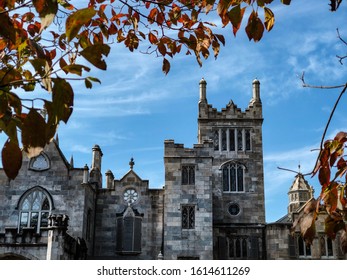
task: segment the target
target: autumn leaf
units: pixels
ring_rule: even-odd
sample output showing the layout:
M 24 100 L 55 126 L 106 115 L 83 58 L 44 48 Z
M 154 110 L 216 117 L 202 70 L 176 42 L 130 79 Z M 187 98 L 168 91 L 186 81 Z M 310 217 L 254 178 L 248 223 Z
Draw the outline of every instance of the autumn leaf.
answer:
M 46 138 L 46 124 L 44 118 L 34 109 L 30 109 L 28 114 L 23 123 L 22 134 L 22 142 L 24 150 L 30 158 L 39 155 L 47 143 Z
M 73 13 L 67 18 L 65 26 L 66 30 L 66 37 L 69 43 L 73 38 L 75 38 L 82 26 L 87 23 L 95 16 L 96 12 L 93 8 L 85 8 L 77 11 Z
M 92 45 L 86 48 L 79 53 L 88 61 L 96 67 L 102 70 L 106 70 L 107 66 L 105 61 L 103 59 L 103 55 L 107 57 L 110 51 L 110 46 L 105 44 L 98 44 L 96 45 Z
M 41 20 L 41 24 L 40 33 L 52 23 L 57 13 L 58 9 L 58 2 L 55 0 L 33 0 L 33 4 L 36 10 L 39 14 Z
M 162 70 L 166 75 L 170 70 L 170 65 L 169 61 L 165 58 L 164 57 L 163 62 Z
M 344 225 L 343 219 L 341 215 L 335 212 L 333 215 L 329 215 L 326 217 L 324 227 L 325 225 L 325 232 L 329 238 L 330 238 L 333 240 L 335 239 L 337 234 L 340 230 L 345 228 L 345 223 Z
M 22 165 L 22 152 L 18 145 L 18 144 L 19 143 L 9 139 L 5 142 L 3 149 L 2 150 L 2 162 L 3 168 L 5 173 L 8 178 L 14 180 L 18 174 L 19 171 Z
M 268 8 L 266 7 L 264 7 L 265 19 L 265 23 L 264 21 L 265 27 L 266 28 L 268 32 L 269 31 L 273 28 L 275 21 L 274 13 Z
M 244 14 L 244 13 L 246 9 L 245 7 L 241 9 L 240 6 L 241 5 L 237 5 L 228 12 L 229 19 L 232 24 L 233 28 L 233 33 L 235 37 L 238 30 L 239 30 L 241 25 Z
M 63 121 L 66 123 L 71 115 L 73 108 L 74 93 L 70 83 L 63 79 L 57 78 L 58 79 L 53 79 L 54 85 L 52 91 L 52 112 L 51 112 L 57 119 L 57 125 L 61 119 Z
M 249 17 L 249 19 L 245 30 L 249 40 L 254 40 L 254 42 L 256 42 L 260 41 L 263 35 L 264 30 L 264 26 L 262 22 L 259 18 L 257 13 L 254 10 Z

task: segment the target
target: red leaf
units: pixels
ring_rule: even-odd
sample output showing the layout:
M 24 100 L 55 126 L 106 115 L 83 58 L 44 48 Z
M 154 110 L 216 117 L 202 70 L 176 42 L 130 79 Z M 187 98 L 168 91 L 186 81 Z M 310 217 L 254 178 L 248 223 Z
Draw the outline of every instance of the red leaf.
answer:
M 18 174 L 22 164 L 22 152 L 18 145 L 18 142 L 10 141 L 12 140 L 8 139 L 5 144 L 2 150 L 2 163 L 4 171 L 8 178 L 14 180 Z

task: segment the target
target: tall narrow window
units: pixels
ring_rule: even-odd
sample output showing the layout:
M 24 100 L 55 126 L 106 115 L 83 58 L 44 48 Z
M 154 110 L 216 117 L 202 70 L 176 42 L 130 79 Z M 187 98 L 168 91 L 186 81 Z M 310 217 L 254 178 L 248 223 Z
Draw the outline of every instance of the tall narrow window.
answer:
M 245 129 L 245 149 L 246 151 L 250 151 L 251 149 L 251 142 L 250 129 Z
M 194 185 L 195 183 L 195 167 L 191 165 L 186 165 L 188 166 L 182 166 L 182 185 Z
M 222 178 L 223 182 L 222 183 L 224 192 L 243 192 L 244 190 L 244 168 L 243 166 L 238 164 L 232 163 L 233 164 L 228 164 L 223 166 L 222 171 Z
M 243 136 L 242 129 L 238 129 L 237 132 L 237 143 L 238 151 L 242 151 L 243 149 Z
M 36 187 L 24 194 L 19 203 L 19 229 L 26 227 L 32 227 L 36 228 L 36 231 L 39 232 L 41 227 L 48 227 L 48 217 L 51 211 L 52 207 L 52 202 L 47 192 L 45 192 L 42 188 Z
M 213 137 L 214 149 L 215 151 L 219 151 L 219 130 L 215 130 L 214 133 Z
M 135 209 L 130 206 L 128 206 L 123 213 L 116 214 L 117 233 L 116 248 L 117 253 L 122 254 L 136 255 L 141 253 L 142 233 L 142 224 L 143 214 L 141 214 Z
M 227 133 L 226 129 L 222 129 L 221 132 L 221 145 L 222 151 L 226 151 L 227 149 Z
M 229 129 L 229 150 L 231 151 L 235 151 L 235 129 Z
M 306 244 L 302 237 L 300 236 L 298 239 L 299 255 L 300 256 L 311 256 L 311 246 Z
M 181 216 L 182 222 L 182 229 L 194 229 L 195 227 L 195 206 L 193 205 L 183 205 L 181 206 L 181 210 L 182 218 Z

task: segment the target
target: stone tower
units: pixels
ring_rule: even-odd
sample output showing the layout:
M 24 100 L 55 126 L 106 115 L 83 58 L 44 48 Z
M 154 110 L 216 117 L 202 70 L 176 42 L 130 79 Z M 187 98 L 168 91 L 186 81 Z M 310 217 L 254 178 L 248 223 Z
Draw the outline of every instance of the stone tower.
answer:
M 307 201 L 313 197 L 314 191 L 314 190 L 308 183 L 305 179 L 303 175 L 299 172 L 295 177 L 294 181 L 289 190 L 288 195 L 289 200 L 288 211 L 288 215 L 291 216 L 291 214 L 297 210 L 304 205 Z
M 206 92 L 206 80 L 200 80 L 200 93 L 198 127 L 198 138 L 200 143 L 209 139 L 213 140 L 212 163 L 213 216 L 214 254 L 214 259 L 260 259 L 265 258 L 265 245 L 264 236 L 265 220 L 264 197 L 263 161 L 262 134 L 262 125 L 263 121 L 262 110 L 262 105 L 260 97 L 260 83 L 257 79 L 253 81 L 252 97 L 247 109 L 243 111 L 236 106 L 232 100 L 219 112 L 207 103 Z
M 164 258 L 169 259 L 183 258 L 216 259 L 260 259 L 265 258 L 265 248 L 264 233 L 265 225 L 262 132 L 262 106 L 260 98 L 260 84 L 258 80 L 253 80 L 253 93 L 248 108 L 243 112 L 232 101 L 220 112 L 207 103 L 207 83 L 203 78 L 199 83 L 200 95 L 198 106 L 198 143 L 191 149 L 186 148 L 181 144 L 175 144 L 173 140 L 166 140 L 164 153 L 165 171 L 165 208 L 164 218 L 166 225 L 164 232 Z

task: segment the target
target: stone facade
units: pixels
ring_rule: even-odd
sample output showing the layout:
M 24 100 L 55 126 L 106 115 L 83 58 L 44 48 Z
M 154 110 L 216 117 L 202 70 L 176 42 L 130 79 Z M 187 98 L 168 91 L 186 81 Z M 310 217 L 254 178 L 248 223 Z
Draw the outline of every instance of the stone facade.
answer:
M 305 206 L 313 199 L 314 190 L 308 183 L 300 172 L 297 173 L 288 193 L 288 212 L 284 217 L 273 223 L 267 224 L 266 230 L 267 250 L 267 258 L 272 259 L 346 259 L 347 255 L 343 254 L 340 248 L 339 232 L 335 240 L 331 240 L 325 233 L 325 219 L 327 218 L 327 214 L 324 210 L 320 212 L 315 222 L 316 228 L 316 236 L 311 245 L 306 244 L 300 235 L 300 229 L 299 225 L 292 229 L 293 223 L 301 214 L 304 210 Z
M 263 120 L 259 80 L 253 80 L 252 99 L 244 112 L 231 101 L 220 112 L 207 103 L 206 82 L 203 78 L 199 83 L 198 124 L 198 143 L 191 148 L 187 148 L 173 140 L 164 140 L 165 187 L 161 189 L 150 189 L 148 180 L 142 179 L 135 171 L 133 158 L 129 163 L 129 171 L 120 178 L 116 178 L 109 169 L 103 178 L 101 171 L 103 153 L 97 144 L 92 149 L 92 161 L 90 167 L 75 168 L 72 160 L 68 162 L 59 147 L 58 138 L 49 144 L 39 156 L 29 159 L 24 156 L 22 167 L 16 179 L 10 182 L 1 169 L 0 173 L 0 259 L 123 259 L 142 260 L 165 259 L 169 260 L 182 259 L 279 259 L 302 258 L 301 252 L 305 251 L 305 258 L 311 258 L 298 241 L 298 236 L 292 237 L 289 233 L 292 223 L 288 217 L 295 215 L 312 196 L 300 175 L 289 191 L 290 202 L 288 209 L 291 214 L 272 224 L 265 223 L 262 129 Z M 320 250 L 312 250 L 312 259 L 324 254 L 329 258 L 341 258 L 337 243 L 331 244 L 321 234 L 317 240 Z

